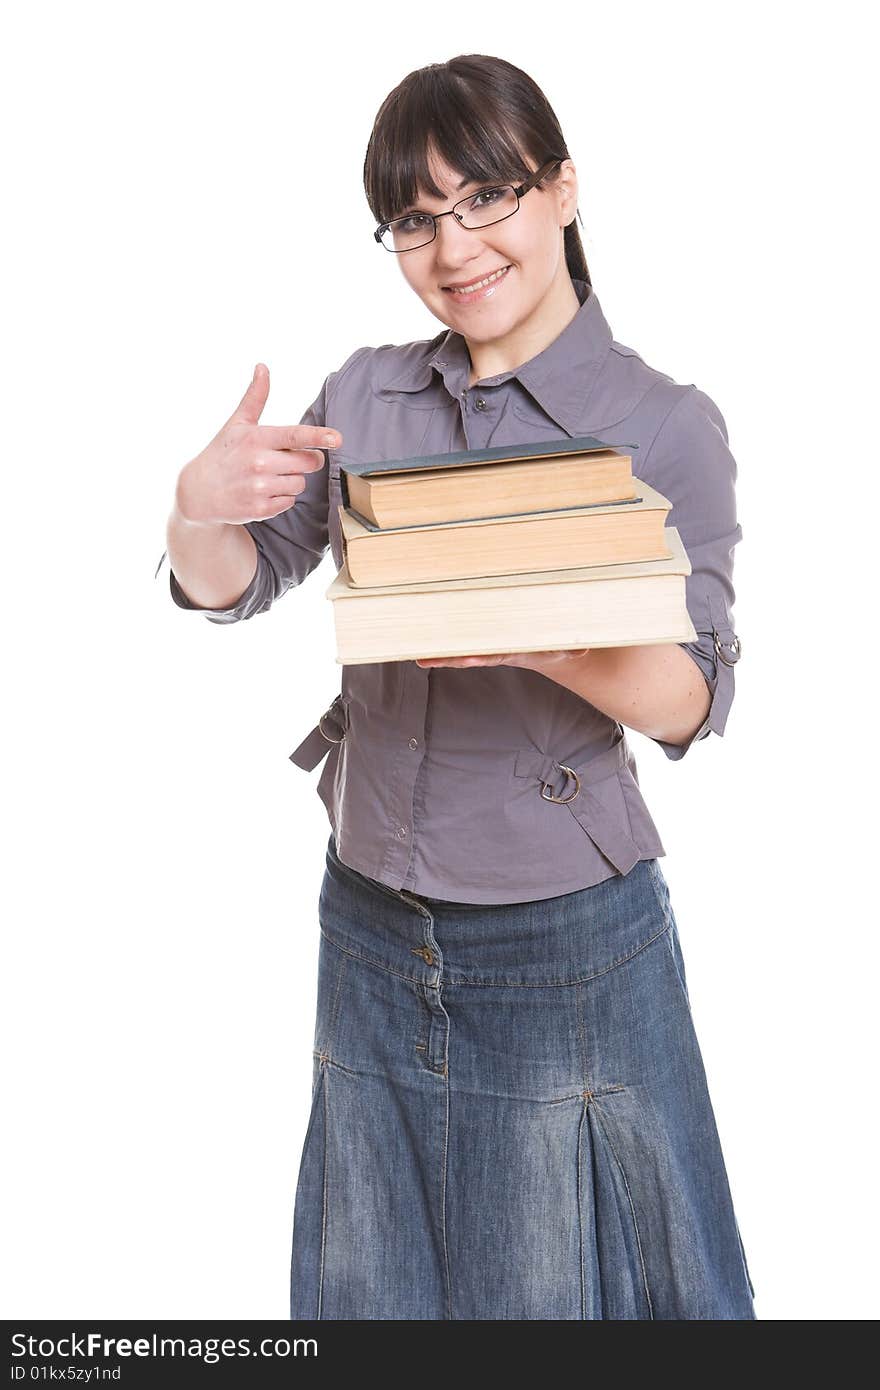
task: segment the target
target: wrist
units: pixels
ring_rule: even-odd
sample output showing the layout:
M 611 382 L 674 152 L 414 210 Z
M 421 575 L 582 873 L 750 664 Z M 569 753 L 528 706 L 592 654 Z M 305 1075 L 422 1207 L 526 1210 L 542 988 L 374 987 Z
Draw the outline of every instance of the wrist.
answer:
M 204 530 L 218 529 L 226 523 L 219 521 L 199 517 L 193 504 L 190 492 L 190 478 L 187 470 L 192 466 L 187 464 L 178 476 L 171 515 L 171 522 L 183 528 Z

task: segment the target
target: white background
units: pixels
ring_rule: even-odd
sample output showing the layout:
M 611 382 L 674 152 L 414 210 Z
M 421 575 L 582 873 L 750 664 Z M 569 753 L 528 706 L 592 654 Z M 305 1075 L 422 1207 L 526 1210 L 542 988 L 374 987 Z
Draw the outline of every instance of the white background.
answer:
M 743 647 L 730 723 L 676 763 L 632 732 L 644 795 L 660 829 L 700 1040 L 761 1319 L 873 1319 L 876 956 L 874 809 L 876 590 L 876 228 L 869 95 L 875 83 L 862 5 L 576 4 L 480 11 L 471 5 L 319 7 L 316 26 L 290 3 L 177 4 L 20 6 L 7 21 L 0 82 L 5 150 L 3 385 L 6 867 L 3 1017 L 6 1100 L 4 1317 L 286 1318 L 293 1195 L 309 1104 L 318 935 L 316 911 L 329 825 L 313 784 L 287 757 L 337 691 L 327 557 L 305 585 L 258 619 L 223 628 L 172 605 L 166 564 L 154 582 L 177 474 L 235 408 L 259 359 L 272 371 L 264 424 L 296 424 L 327 376 L 357 347 L 432 337 L 442 328 L 406 286 L 395 261 L 376 246 L 361 180 L 366 143 L 381 100 L 412 69 L 466 52 L 495 53 L 527 69 L 554 104 L 578 172 L 586 259 L 612 333 L 656 368 L 706 391 L 723 411 L 739 467 L 735 621 Z

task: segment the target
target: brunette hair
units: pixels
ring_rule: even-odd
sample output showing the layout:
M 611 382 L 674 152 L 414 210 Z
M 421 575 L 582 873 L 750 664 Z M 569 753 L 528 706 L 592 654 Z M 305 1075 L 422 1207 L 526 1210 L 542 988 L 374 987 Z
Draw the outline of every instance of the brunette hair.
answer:
M 522 182 L 529 174 L 525 159 L 530 156 L 536 170 L 551 157 L 570 158 L 557 117 L 539 86 L 523 70 L 500 58 L 472 53 L 429 65 L 408 74 L 384 100 L 375 119 L 364 162 L 364 185 L 367 201 L 378 224 L 389 220 L 414 205 L 420 188 L 437 198 L 444 196 L 431 177 L 428 164 L 428 152 L 434 148 L 446 162 L 471 181 Z M 574 219 L 564 230 L 565 257 L 570 276 L 591 283 L 583 246 Z M 559 178 L 558 164 L 535 186 L 537 190 Z

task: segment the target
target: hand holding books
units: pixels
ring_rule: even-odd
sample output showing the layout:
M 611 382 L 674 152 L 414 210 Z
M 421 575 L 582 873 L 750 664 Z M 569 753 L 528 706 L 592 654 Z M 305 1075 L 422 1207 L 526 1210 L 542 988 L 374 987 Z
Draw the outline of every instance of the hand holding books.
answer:
M 453 667 L 507 665 L 530 669 L 536 661 L 543 666 L 566 662 L 586 656 L 591 648 L 558 650 L 529 653 L 511 653 L 500 655 L 471 655 L 459 657 L 445 657 L 417 658 L 415 664 L 423 668 L 444 666 Z

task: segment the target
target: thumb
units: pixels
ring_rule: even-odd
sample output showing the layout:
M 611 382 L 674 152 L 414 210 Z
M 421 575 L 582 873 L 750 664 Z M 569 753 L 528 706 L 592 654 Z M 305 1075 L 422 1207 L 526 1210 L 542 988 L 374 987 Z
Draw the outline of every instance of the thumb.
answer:
M 268 397 L 270 387 L 269 368 L 259 361 L 255 368 L 253 377 L 239 404 L 227 423 L 243 423 L 254 424 L 258 423 Z

